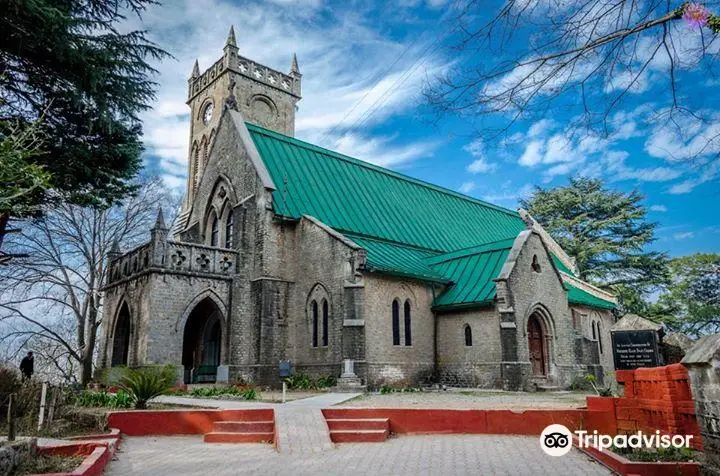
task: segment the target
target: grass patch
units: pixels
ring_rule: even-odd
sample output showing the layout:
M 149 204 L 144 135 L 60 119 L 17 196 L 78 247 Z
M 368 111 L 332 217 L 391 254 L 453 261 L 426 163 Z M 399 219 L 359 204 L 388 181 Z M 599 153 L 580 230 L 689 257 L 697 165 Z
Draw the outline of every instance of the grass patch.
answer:
M 676 448 L 672 447 L 668 448 L 647 449 L 625 448 L 619 448 L 612 446 L 611 451 L 632 461 L 647 462 L 687 462 L 695 460 L 693 450 L 689 448 Z
M 26 458 L 20 466 L 16 474 L 20 475 L 44 473 L 58 473 L 71 472 L 77 468 L 84 460 L 84 456 L 63 457 L 59 456 L 52 456 L 37 454 L 29 458 Z

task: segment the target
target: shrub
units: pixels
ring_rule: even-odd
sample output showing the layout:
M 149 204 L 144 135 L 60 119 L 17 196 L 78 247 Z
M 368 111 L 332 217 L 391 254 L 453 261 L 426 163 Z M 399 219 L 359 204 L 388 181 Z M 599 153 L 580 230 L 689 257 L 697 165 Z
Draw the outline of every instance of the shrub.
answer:
M 337 378 L 334 376 L 327 376 L 319 378 L 316 382 L 317 388 L 326 388 L 333 387 L 337 385 Z
M 134 403 L 136 409 L 146 409 L 148 401 L 155 397 L 166 394 L 171 390 L 175 382 L 175 370 L 173 366 L 167 366 L 165 367 L 144 367 L 133 369 L 128 367 L 118 381 L 119 387 L 130 395 Z
M 337 385 L 337 378 L 334 376 L 329 376 L 321 377 L 316 380 L 312 380 L 308 375 L 303 374 L 299 374 L 284 378 L 284 380 L 289 390 L 314 390 L 332 387 Z
M 258 398 L 257 391 L 253 388 L 249 388 L 245 386 L 240 387 L 236 386 L 232 386 L 228 387 L 216 387 L 198 388 L 194 389 L 190 392 L 190 396 L 198 398 L 218 397 L 221 396 L 228 395 L 241 398 L 247 400 L 254 400 Z
M 75 394 L 74 399 L 75 405 L 85 407 L 97 407 L 120 408 L 132 408 L 134 403 L 134 398 L 128 393 L 123 391 L 119 391 L 115 394 L 111 394 L 104 391 L 97 392 L 93 391 L 84 390 Z

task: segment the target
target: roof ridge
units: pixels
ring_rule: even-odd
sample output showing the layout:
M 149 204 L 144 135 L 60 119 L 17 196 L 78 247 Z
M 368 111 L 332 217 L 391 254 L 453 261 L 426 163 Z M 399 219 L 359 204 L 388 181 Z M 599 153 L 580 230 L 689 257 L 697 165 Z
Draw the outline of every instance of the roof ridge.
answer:
M 515 217 L 519 217 L 518 212 L 466 195 L 438 185 L 373 164 L 305 141 L 273 131 L 251 123 L 245 122 L 248 128 L 264 135 L 297 145 L 301 147 L 313 149 L 322 153 L 358 166 L 367 168 L 419 185 L 459 198 L 491 208 Z
M 349 237 L 354 237 L 363 240 L 363 239 L 385 243 L 419 250 L 438 254 L 439 255 L 446 253 L 446 251 L 429 248 L 385 238 L 360 233 L 341 229 L 339 228 L 332 228 L 342 234 Z
M 431 258 L 427 258 L 428 265 L 435 265 L 477 254 L 488 253 L 512 248 L 515 238 L 508 238 L 483 244 L 482 244 L 447 252 Z M 500 246 L 502 242 L 506 242 L 508 246 Z

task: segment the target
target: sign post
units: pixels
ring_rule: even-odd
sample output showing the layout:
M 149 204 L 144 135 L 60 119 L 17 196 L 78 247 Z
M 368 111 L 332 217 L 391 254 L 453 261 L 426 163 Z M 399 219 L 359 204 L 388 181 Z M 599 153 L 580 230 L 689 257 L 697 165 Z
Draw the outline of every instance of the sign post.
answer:
M 282 381 L 282 403 L 284 404 L 286 401 L 286 396 L 287 384 L 285 378 L 292 376 L 292 365 L 290 360 L 283 360 L 279 362 L 279 375 Z
M 653 330 L 638 330 L 624 331 L 611 331 L 614 362 L 616 370 L 630 370 L 642 367 L 657 367 L 659 363 L 658 338 L 658 333 Z

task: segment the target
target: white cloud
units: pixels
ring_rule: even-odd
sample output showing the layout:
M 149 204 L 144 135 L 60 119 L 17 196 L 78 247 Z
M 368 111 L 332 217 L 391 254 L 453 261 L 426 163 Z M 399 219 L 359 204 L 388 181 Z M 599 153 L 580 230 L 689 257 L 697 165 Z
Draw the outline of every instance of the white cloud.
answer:
M 672 237 L 676 240 L 683 240 L 692 238 L 696 235 L 695 234 L 694 232 L 683 232 L 679 233 L 675 233 Z
M 516 202 L 521 199 L 527 198 L 534 192 L 534 186 L 528 183 L 518 188 L 513 188 L 512 181 L 505 181 L 500 188 L 483 195 L 483 200 L 490 202 Z
M 555 122 L 549 119 L 543 119 L 534 123 L 528 130 L 527 136 L 532 138 L 533 137 L 537 137 L 545 134 L 546 130 L 547 131 L 555 125 Z
M 356 134 L 347 134 L 337 141 L 337 151 L 344 154 L 384 167 L 395 167 L 402 166 L 417 159 L 432 156 L 435 150 L 440 146 L 440 142 L 436 141 L 417 142 L 404 145 L 395 146 L 391 144 L 397 136 L 379 136 L 369 137 Z
M 532 167 L 542 162 L 543 157 L 544 141 L 540 140 L 536 140 L 529 142 L 522 155 L 518 161 L 519 164 L 528 167 Z
M 466 169 L 469 172 L 474 174 L 483 173 L 494 171 L 497 167 L 497 164 L 489 162 L 485 156 L 485 147 L 484 143 L 481 139 L 477 139 L 463 147 L 463 149 L 471 154 L 476 160 L 469 164 Z
M 649 209 L 650 211 L 659 212 L 663 213 L 668 211 L 668 209 L 666 206 L 662 205 L 653 205 L 649 207 Z
M 720 153 L 720 113 L 714 113 L 706 111 L 697 112 L 703 119 L 685 114 L 675 114 L 670 116 L 666 111 L 664 115 L 668 117 L 657 123 L 645 144 L 645 149 L 651 156 L 661 158 L 670 161 L 683 161 L 691 159 L 706 157 Z
M 354 104 L 359 103 L 343 124 L 346 129 L 374 105 L 382 105 L 360 129 L 349 131 L 354 136 L 366 135 L 364 129 L 415 106 L 414 99 L 426 74 L 433 75 L 447 66 L 436 56 L 428 57 L 404 79 L 403 74 L 414 62 L 426 45 L 421 42 L 410 49 L 392 70 L 383 75 L 392 61 L 407 45 L 390 38 L 372 27 L 362 13 L 350 12 L 326 17 L 328 21 L 318 22 L 313 19 L 322 5 L 322 0 L 274 0 L 270 3 L 249 3 L 235 4 L 218 0 L 181 0 L 171 5 L 153 6 L 144 13 L 142 21 L 130 15 L 124 29 L 142 29 L 150 31 L 151 38 L 176 57 L 154 65 L 158 70 L 158 96 L 153 109 L 142 115 L 147 153 L 160 157 L 160 165 L 169 177 L 185 176 L 187 166 L 188 118 L 189 108 L 184 104 L 187 94 L 187 80 L 194 61 L 198 58 L 201 71 L 220 58 L 229 26 L 234 23 L 240 54 L 281 71 L 289 71 L 293 51 L 297 53 L 303 78 L 303 95 L 296 118 L 296 131 L 299 138 L 332 148 L 342 133 L 342 128 L 325 138 L 325 133 L 342 119 Z M 401 153 L 396 161 L 383 157 L 386 163 L 407 161 L 409 156 L 423 155 L 418 151 L 427 146 L 427 142 L 395 148 L 385 138 L 381 138 L 385 148 Z M 351 150 L 344 150 L 350 155 L 359 155 Z M 392 88 L 393 94 L 384 94 Z M 345 145 L 353 139 L 343 140 Z
M 698 186 L 711 181 L 716 178 L 716 177 L 720 171 L 720 160 L 716 160 L 702 166 L 703 170 L 700 175 L 677 184 L 670 188 L 669 193 L 674 194 L 685 194 L 691 192 Z
M 472 181 L 469 181 L 464 183 L 457 189 L 462 193 L 467 194 L 476 188 L 476 184 Z

